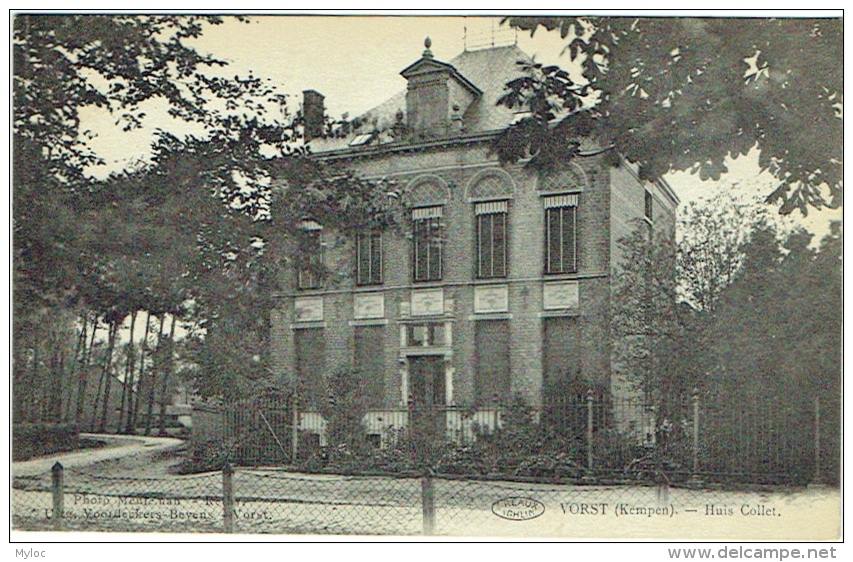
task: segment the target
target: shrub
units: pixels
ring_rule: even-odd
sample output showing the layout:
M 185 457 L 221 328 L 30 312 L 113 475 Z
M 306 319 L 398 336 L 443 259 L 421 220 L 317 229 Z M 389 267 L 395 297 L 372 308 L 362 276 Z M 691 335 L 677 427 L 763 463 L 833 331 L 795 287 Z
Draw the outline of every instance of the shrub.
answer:
M 174 468 L 174 472 L 178 474 L 192 474 L 217 471 L 221 470 L 227 462 L 232 462 L 233 451 L 219 440 L 193 440 L 190 444 L 187 456 Z
M 372 448 L 367 439 L 363 418 L 368 409 L 367 405 L 369 401 L 362 377 L 358 372 L 347 369 L 339 369 L 325 376 L 325 382 L 327 399 L 321 406 L 320 410 L 327 423 L 326 432 L 327 443 L 332 449 L 343 447 L 340 451 L 347 451 L 347 455 L 362 454 Z
M 50 455 L 54 453 L 75 450 L 79 448 L 79 428 L 73 424 L 55 424 L 39 423 L 37 424 L 14 424 L 13 429 L 13 461 L 21 461 L 40 456 Z

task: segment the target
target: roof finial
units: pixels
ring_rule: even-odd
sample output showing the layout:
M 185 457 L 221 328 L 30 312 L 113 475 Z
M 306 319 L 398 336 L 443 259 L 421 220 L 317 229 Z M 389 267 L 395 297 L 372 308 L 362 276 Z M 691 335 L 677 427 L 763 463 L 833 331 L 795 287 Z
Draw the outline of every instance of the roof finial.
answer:
M 434 56 L 433 55 L 430 49 L 432 42 L 429 36 L 427 36 L 424 41 L 425 50 L 424 51 L 422 55 L 425 58 L 431 58 Z

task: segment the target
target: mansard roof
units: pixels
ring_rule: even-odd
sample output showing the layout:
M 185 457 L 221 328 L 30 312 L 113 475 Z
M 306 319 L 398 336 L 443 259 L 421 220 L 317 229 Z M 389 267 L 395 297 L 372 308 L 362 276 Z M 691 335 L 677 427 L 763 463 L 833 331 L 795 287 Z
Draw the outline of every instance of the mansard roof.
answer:
M 463 115 L 464 135 L 475 135 L 503 130 L 513 122 L 519 109 L 497 104 L 498 99 L 504 95 L 506 83 L 523 75 L 519 62 L 531 62 L 531 57 L 514 45 L 461 52 L 447 63 L 423 57 L 402 71 L 403 76 L 425 69 L 429 65 L 449 71 L 468 88 L 476 88 L 479 93 Z M 320 153 L 348 149 L 352 141 L 359 135 L 378 131 L 378 143 L 374 140 L 371 146 L 395 142 L 389 130 L 394 125 L 398 112 L 406 113 L 406 89 L 405 88 L 352 121 L 362 123 L 358 129 L 350 130 L 348 134 L 312 140 L 310 144 L 313 153 Z

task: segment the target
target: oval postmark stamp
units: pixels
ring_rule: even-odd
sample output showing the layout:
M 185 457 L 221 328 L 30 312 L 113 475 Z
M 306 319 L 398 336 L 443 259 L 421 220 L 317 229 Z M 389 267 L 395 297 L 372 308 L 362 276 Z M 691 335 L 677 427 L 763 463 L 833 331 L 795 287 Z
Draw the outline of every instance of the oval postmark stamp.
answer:
M 526 521 L 541 516 L 545 511 L 545 505 L 537 500 L 525 497 L 510 497 L 497 500 L 492 505 L 492 512 L 499 517 L 507 520 L 518 521 Z

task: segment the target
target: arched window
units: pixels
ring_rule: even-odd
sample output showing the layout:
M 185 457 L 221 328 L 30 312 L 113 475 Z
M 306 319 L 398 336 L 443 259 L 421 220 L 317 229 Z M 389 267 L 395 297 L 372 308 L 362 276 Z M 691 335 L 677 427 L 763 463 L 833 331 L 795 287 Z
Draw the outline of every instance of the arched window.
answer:
M 578 269 L 578 231 L 577 226 L 580 195 L 588 186 L 587 176 L 581 167 L 573 161 L 566 168 L 549 173 L 540 179 L 540 187 L 545 215 L 544 252 L 544 274 L 555 274 L 576 273 Z
M 413 181 L 406 192 L 406 202 L 410 206 L 412 214 L 412 278 L 414 282 L 442 280 L 443 271 L 443 240 L 444 226 L 443 222 L 444 206 L 449 199 L 449 191 L 445 182 L 436 176 L 424 176 Z
M 513 182 L 511 176 L 502 170 L 496 169 L 482 172 L 473 178 L 468 188 L 468 198 L 474 204 L 476 249 L 474 258 L 475 266 L 474 276 L 479 279 L 498 278 L 506 277 L 508 273 L 508 231 L 509 202 L 513 193 Z

